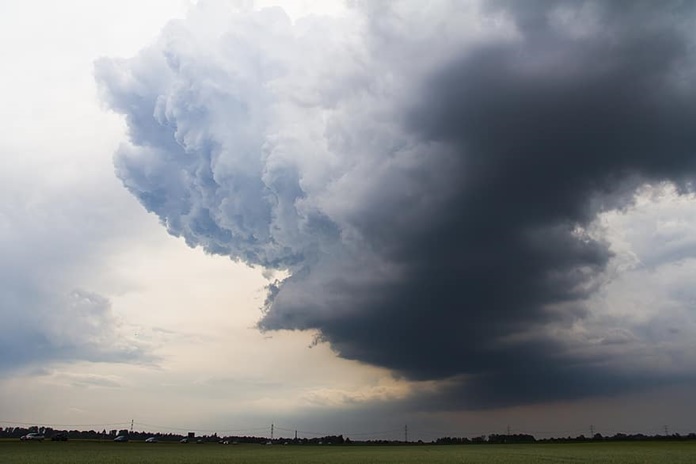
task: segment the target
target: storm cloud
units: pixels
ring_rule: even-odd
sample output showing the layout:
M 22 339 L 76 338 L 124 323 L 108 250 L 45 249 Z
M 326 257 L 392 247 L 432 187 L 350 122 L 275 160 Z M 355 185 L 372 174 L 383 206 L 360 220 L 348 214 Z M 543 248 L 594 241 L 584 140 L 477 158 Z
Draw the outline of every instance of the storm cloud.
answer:
M 256 266 L 287 272 L 288 277 L 270 286 L 261 330 L 313 330 L 342 357 L 384 367 L 411 380 L 443 380 L 440 399 L 420 399 L 434 405 L 481 408 L 622 392 L 688 378 L 688 368 L 653 372 L 637 358 L 628 362 L 614 351 L 594 349 L 574 329 L 594 311 L 589 301 L 606 282 L 606 269 L 614 254 L 596 221 L 600 214 L 630 207 L 640 188 L 670 184 L 681 194 L 689 193 L 696 166 L 693 5 L 681 2 L 495 2 L 461 4 L 443 1 L 416 8 L 407 2 L 358 2 L 345 18 L 308 17 L 292 22 L 280 8 L 230 10 L 216 2 L 200 2 L 186 20 L 169 23 L 156 43 L 130 59 L 101 59 L 95 69 L 106 104 L 126 117 L 131 137 L 115 155 L 116 174 L 149 211 L 156 213 L 171 234 L 184 237 L 188 244 Z

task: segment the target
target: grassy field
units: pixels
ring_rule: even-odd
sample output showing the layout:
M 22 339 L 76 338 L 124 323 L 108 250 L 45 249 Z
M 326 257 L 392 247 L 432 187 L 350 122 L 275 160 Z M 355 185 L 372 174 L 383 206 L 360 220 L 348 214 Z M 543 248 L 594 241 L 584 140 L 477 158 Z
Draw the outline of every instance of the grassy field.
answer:
M 0 464 L 74 464 L 93 463 L 116 464 L 178 464 L 215 464 L 219 463 L 238 464 L 393 464 L 430 464 L 461 463 L 474 464 L 495 463 L 610 463 L 614 464 L 637 463 L 696 464 L 696 442 L 683 442 L 552 444 L 461 446 L 306 446 L 222 445 L 211 443 L 205 445 L 169 443 L 146 444 L 141 442 L 120 443 L 79 441 L 59 442 L 22 442 L 14 441 L 0 441 Z

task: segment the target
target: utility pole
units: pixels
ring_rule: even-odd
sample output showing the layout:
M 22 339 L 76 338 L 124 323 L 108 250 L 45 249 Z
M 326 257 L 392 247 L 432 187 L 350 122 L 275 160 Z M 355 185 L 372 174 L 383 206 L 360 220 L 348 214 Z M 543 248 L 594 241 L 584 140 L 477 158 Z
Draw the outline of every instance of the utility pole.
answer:
M 594 431 L 594 426 L 592 425 L 590 425 L 590 438 L 593 438 L 595 434 Z
M 274 425 L 272 422 L 271 427 L 271 442 L 273 441 L 274 437 Z
M 404 442 L 408 443 L 408 425 L 405 425 L 404 428 Z
M 132 435 L 133 431 L 134 421 L 133 419 L 131 421 L 130 432 Z
M 295 433 L 294 440 L 297 441 L 297 430 L 295 430 Z

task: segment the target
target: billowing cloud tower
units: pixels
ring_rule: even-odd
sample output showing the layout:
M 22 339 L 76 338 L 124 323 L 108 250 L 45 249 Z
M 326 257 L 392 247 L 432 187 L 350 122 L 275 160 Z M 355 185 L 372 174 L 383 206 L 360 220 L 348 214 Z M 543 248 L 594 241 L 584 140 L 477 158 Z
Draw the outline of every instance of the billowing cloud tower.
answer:
M 577 329 L 592 312 L 589 300 L 605 282 L 612 249 L 596 223 L 599 214 L 629 206 L 640 187 L 668 183 L 682 193 L 690 192 L 696 161 L 693 6 L 680 2 L 430 2 L 427 6 L 396 2 L 358 2 L 344 18 L 312 16 L 292 22 L 280 8 L 228 10 L 215 2 L 200 2 L 185 20 L 170 23 L 156 42 L 129 60 L 101 59 L 95 71 L 106 104 L 126 117 L 130 138 L 115 155 L 116 174 L 148 210 L 156 213 L 171 234 L 185 238 L 188 244 L 250 264 L 287 272 L 287 278 L 270 286 L 267 306 L 258 325 L 264 330 L 313 330 L 341 356 L 384 367 L 411 379 L 448 380 L 449 404 L 474 408 L 615 392 L 689 375 L 683 371 L 649 374 L 636 358 L 629 368 Z

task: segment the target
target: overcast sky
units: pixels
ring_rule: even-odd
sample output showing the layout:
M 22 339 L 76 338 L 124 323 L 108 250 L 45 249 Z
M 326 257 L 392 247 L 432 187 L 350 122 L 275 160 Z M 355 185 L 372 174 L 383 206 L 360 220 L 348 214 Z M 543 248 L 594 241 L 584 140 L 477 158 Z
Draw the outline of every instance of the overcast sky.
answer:
M 282 435 L 344 434 L 353 438 L 402 438 L 405 423 L 412 439 L 514 432 L 543 436 L 625 432 L 695 432 L 696 342 L 696 198 L 692 190 L 696 167 L 695 8 L 688 2 L 408 2 L 151 0 L 115 1 L 9 1 L 0 4 L 0 54 L 3 58 L 0 157 L 0 426 L 26 424 L 108 429 L 135 423 L 138 429 L 269 435 L 271 422 Z

